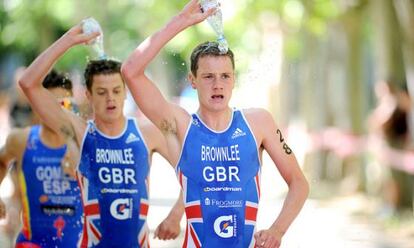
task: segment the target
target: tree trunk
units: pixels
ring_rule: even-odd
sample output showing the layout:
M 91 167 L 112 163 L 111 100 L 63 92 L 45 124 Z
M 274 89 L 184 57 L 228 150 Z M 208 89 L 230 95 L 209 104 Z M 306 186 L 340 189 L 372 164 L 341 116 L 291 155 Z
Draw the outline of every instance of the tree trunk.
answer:
M 363 135 L 364 127 L 366 112 L 367 100 L 363 79 L 363 59 L 362 46 L 363 42 L 362 35 L 362 31 L 363 15 L 365 10 L 364 6 L 361 5 L 348 10 L 343 19 L 343 22 L 346 33 L 348 46 L 347 71 L 348 87 L 347 91 L 349 102 L 349 114 L 352 133 L 356 135 Z M 348 179 L 354 179 L 350 182 L 359 190 L 365 190 L 366 188 L 365 164 L 362 155 L 355 155 L 345 161 L 345 167 L 344 171 L 348 174 Z

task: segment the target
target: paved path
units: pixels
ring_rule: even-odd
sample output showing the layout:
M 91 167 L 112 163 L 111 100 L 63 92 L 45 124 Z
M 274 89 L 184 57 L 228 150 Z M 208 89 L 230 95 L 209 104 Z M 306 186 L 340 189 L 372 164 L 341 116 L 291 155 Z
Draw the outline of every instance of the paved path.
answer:
M 354 196 L 335 198 L 324 200 L 308 200 L 303 210 L 284 237 L 282 248 L 414 248 L 414 225 L 409 226 L 407 230 L 411 237 L 405 233 L 401 235 L 387 232 L 374 220 L 370 214 L 375 206 L 375 202 L 367 199 L 363 196 Z M 158 224 L 166 217 L 179 192 L 179 187 L 173 169 L 159 157 L 155 156 L 151 174 L 150 190 L 151 194 L 151 207 L 149 211 L 148 223 L 152 233 Z M 262 174 L 262 200 L 260 204 L 257 223 L 259 229 L 269 227 L 281 208 L 283 197 L 287 188 L 274 167 L 269 165 L 265 156 Z M 183 230 L 180 237 L 174 241 L 151 240 L 151 247 L 158 248 L 179 248 L 183 239 Z M 0 235 L 0 248 L 10 247 L 4 242 L 4 236 Z M 184 230 L 185 221 L 181 220 L 181 225 Z
M 414 248 L 414 229 L 412 229 L 410 241 L 405 237 L 400 237 L 386 233 L 370 214 L 375 211 L 377 203 L 362 196 L 355 195 L 347 197 L 334 198 L 325 200 L 307 200 L 303 210 L 284 237 L 282 248 Z M 173 196 L 178 195 L 179 189 L 172 169 L 162 162 L 154 165 L 152 169 L 151 194 L 155 206 L 150 210 L 148 222 L 152 232 L 168 213 L 175 200 Z M 282 207 L 283 197 L 287 188 L 284 182 L 265 155 L 262 173 L 262 198 L 260 203 L 257 223 L 258 229 L 269 227 Z M 169 241 L 151 240 L 152 247 L 167 248 L 178 248 L 182 244 L 183 230 L 180 236 L 176 241 Z M 183 219 L 181 225 L 184 231 L 185 223 Z

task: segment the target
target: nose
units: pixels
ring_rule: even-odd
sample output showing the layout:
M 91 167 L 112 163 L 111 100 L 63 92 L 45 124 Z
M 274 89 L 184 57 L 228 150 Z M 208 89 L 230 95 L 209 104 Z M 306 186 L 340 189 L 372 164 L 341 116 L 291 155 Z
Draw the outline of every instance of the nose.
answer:
M 109 101 L 113 100 L 114 98 L 114 93 L 110 92 L 107 94 L 107 96 L 106 100 Z
M 223 89 L 223 82 L 219 79 L 221 78 L 215 78 L 213 82 L 213 89 Z

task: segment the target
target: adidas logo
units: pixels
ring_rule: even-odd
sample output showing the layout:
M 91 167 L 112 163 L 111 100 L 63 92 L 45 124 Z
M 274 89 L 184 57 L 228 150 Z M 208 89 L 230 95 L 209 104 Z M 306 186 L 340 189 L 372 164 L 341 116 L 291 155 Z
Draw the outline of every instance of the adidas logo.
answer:
M 236 129 L 232 135 L 231 138 L 234 139 L 241 136 L 245 136 L 247 134 L 239 128 L 236 128 Z
M 194 125 L 198 126 L 199 128 L 200 125 L 197 119 L 193 118 L 192 123 Z
M 93 134 L 94 136 L 95 132 L 95 128 L 92 124 L 90 127 L 89 125 L 88 132 L 89 134 Z
M 135 133 L 130 133 L 127 138 L 126 140 L 126 144 L 128 144 L 135 141 L 139 141 L 141 139 L 134 134 Z

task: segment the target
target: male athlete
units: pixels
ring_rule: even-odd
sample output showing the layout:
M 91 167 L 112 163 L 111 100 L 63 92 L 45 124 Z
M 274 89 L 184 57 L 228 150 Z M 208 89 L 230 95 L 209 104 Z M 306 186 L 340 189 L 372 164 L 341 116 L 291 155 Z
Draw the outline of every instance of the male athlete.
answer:
M 75 179 L 64 173 L 61 164 L 67 149 L 64 138 L 42 122 L 40 125 L 32 126 L 22 129 L 16 129 L 8 136 L 6 144 L 0 151 L 0 183 L 7 172 L 8 167 L 14 160 L 18 176 L 18 188 L 20 192 L 20 200 L 22 207 L 22 221 L 23 227 L 17 238 L 16 248 L 33 247 L 66 247 L 71 248 L 76 246 L 82 230 L 81 220 L 82 208 L 79 188 Z M 68 103 L 68 99 L 72 96 L 72 82 L 61 74 L 53 71 L 43 80 L 43 85 L 53 97 L 56 104 L 63 103 Z M 4 204 L 0 203 L 0 209 L 4 209 Z M 69 159 L 64 163 L 71 163 Z
M 52 129 L 64 136 L 71 147 L 77 148 L 78 154 L 73 153 L 72 156 L 80 158 L 80 164 L 75 168 L 78 181 L 81 191 L 84 212 L 83 223 L 83 231 L 80 240 L 80 247 L 148 247 L 148 232 L 146 222 L 146 217 L 148 209 L 148 183 L 149 165 L 152 153 L 158 150 L 165 158 L 167 154 L 165 140 L 160 131 L 150 122 L 138 125 L 135 119 L 125 117 L 123 111 L 126 89 L 120 73 L 121 63 L 112 59 L 89 61 L 84 72 L 87 91 L 87 97 L 93 109 L 94 119 L 87 122 L 75 115 L 64 111 L 53 101 L 51 96 L 39 83 L 50 68 L 67 50 L 78 44 L 88 43 L 100 33 L 83 34 L 80 23 L 71 29 L 42 53 L 28 68 L 20 81 L 20 85 L 27 96 L 32 106 Z
M 166 138 L 172 162 L 176 167 L 177 175 L 182 188 L 186 215 L 188 222 L 183 247 L 279 247 L 282 237 L 301 209 L 308 194 L 308 185 L 292 152 L 286 144 L 270 113 L 262 109 L 250 109 L 240 110 L 230 108 L 228 104 L 235 84 L 234 61 L 233 53 L 229 50 L 226 54 L 221 54 L 217 42 L 206 42 L 196 47 L 191 56 L 191 72 L 188 77 L 193 88 L 197 90 L 200 108 L 196 114 L 190 115 L 182 108 L 166 101 L 157 87 L 144 73 L 145 69 L 167 42 L 183 30 L 206 19 L 214 10 L 203 12 L 197 0 L 191 0 L 179 14 L 171 19 L 166 26 L 140 44 L 125 62 L 122 69 L 123 75 L 139 107 L 144 113 L 162 132 Z M 280 214 L 269 229 L 256 232 L 255 227 L 260 191 L 260 177 L 261 155 L 265 149 L 290 188 Z

